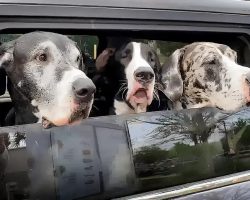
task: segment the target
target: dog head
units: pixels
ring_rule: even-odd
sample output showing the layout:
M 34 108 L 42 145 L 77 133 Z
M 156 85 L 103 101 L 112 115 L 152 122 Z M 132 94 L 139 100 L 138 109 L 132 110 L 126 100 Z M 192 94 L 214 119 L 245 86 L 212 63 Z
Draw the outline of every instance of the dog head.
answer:
M 11 82 L 11 86 L 14 92 L 10 92 L 11 97 L 16 105 L 15 98 L 17 92 L 21 98 L 31 104 L 33 113 L 37 118 L 45 120 L 57 126 L 68 124 L 80 119 L 85 118 L 89 115 L 93 100 L 93 95 L 95 91 L 95 87 L 92 81 L 78 68 L 83 68 L 83 66 L 81 54 L 75 43 L 67 37 L 59 34 L 47 32 L 32 32 L 21 36 L 15 40 L 1 45 L 0 50 L 0 67 L 4 68 Z
M 158 58 L 155 52 L 146 44 L 142 43 L 130 42 L 119 49 L 115 54 L 115 60 L 119 62 L 122 66 L 123 76 L 122 80 L 126 82 L 127 90 L 124 97 L 123 95 L 123 100 L 125 100 L 129 106 L 131 108 L 137 113 L 142 112 L 146 112 L 147 106 L 150 105 L 153 99 L 153 95 L 155 82 L 157 78 L 156 75 L 159 69 L 160 65 Z M 116 107 L 116 114 L 122 114 L 121 113 Z
M 211 106 L 219 108 L 223 110 L 232 111 L 246 105 L 250 100 L 249 84 L 250 76 L 250 69 L 246 67 L 238 65 L 236 62 L 237 58 L 236 52 L 227 46 L 225 45 L 207 42 L 196 42 L 198 43 L 193 43 L 175 51 L 166 63 L 162 66 L 161 80 L 165 94 L 174 104 L 178 108 L 176 102 L 182 102 L 182 108 L 195 108 L 207 106 Z

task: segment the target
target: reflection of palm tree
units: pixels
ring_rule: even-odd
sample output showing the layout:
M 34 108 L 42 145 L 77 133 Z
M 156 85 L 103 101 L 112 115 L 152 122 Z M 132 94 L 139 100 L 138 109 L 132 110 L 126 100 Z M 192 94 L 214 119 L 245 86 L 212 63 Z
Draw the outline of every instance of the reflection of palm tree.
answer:
M 1 133 L 0 135 L 3 139 L 5 146 L 7 149 L 11 146 L 10 145 L 15 147 L 19 147 L 21 142 L 24 141 L 25 141 L 26 138 L 25 133 L 17 132 L 15 132 L 14 136 L 10 137 L 11 132 L 10 134 L 8 133 Z
M 234 123 L 233 122 L 230 128 L 227 128 L 226 122 L 224 121 L 222 122 L 223 126 L 224 127 L 220 130 L 223 131 L 225 134 L 225 139 L 224 149 L 227 153 L 234 154 L 236 153 L 237 149 L 236 149 L 239 142 L 243 135 L 247 130 L 247 126 L 248 124 L 247 120 L 246 120 L 239 118 L 237 119 L 239 120 Z
M 216 113 L 212 110 L 209 112 L 202 112 L 199 110 L 191 110 L 187 114 L 186 112 L 182 113 L 174 114 L 172 116 L 166 115 L 162 115 L 156 119 L 156 123 L 161 126 L 159 126 L 150 133 L 152 139 L 160 140 L 161 144 L 171 141 L 175 141 L 187 139 L 193 141 L 195 145 L 202 143 L 207 142 L 209 136 L 210 136 L 211 132 L 215 127 L 214 117 Z M 174 134 L 178 134 L 178 136 L 169 137 Z
M 15 147 L 19 147 L 19 146 L 21 142 L 22 140 L 23 142 L 26 138 L 25 134 L 20 132 L 16 132 L 14 135 L 14 145 Z

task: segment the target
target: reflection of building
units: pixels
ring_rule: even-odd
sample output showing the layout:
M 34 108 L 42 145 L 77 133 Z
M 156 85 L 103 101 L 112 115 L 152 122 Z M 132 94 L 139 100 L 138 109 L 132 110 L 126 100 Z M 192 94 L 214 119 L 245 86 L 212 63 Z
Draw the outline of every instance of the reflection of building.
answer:
M 29 195 L 29 199 L 55 199 L 56 195 L 64 197 L 59 199 L 68 199 L 87 196 L 96 196 L 105 194 L 109 194 L 135 189 L 130 187 L 134 177 L 132 169 L 126 134 L 124 130 L 124 126 L 117 125 L 114 123 L 99 122 L 95 119 L 80 125 L 65 127 L 59 127 L 48 130 L 42 129 L 39 124 L 15 127 L 11 127 L 11 132 L 22 130 L 26 133 L 26 147 L 9 148 L 9 161 L 5 178 L 5 183 L 9 198 L 11 200 L 14 194 L 21 196 Z M 14 139 L 10 137 L 11 142 Z
M 25 196 L 25 192 L 24 192 L 27 187 L 29 187 L 30 182 L 28 176 L 27 151 L 25 147 L 20 147 L 22 148 L 18 148 L 10 149 L 8 152 L 9 156 L 9 160 L 5 175 L 6 188 L 9 200 L 14 199 L 13 195 L 15 194 L 16 195 Z
M 175 159 L 167 159 L 151 163 L 135 163 L 135 169 L 137 173 L 137 175 L 141 177 L 151 175 L 165 174 L 166 175 L 171 173 L 173 168 L 174 169 L 177 166 L 178 162 L 178 158 L 173 158 Z

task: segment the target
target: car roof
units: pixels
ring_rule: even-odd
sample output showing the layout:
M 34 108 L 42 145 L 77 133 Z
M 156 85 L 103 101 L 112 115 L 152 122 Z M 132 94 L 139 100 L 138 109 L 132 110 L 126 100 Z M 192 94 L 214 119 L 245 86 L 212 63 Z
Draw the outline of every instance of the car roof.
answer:
M 0 4 L 37 4 L 46 5 L 79 6 L 102 7 L 125 8 L 149 9 L 174 10 L 208 12 L 228 13 L 235 14 L 241 14 L 250 15 L 250 0 L 211 0 L 207 1 L 189 0 L 126 0 L 122 1 L 116 0 L 0 0 Z

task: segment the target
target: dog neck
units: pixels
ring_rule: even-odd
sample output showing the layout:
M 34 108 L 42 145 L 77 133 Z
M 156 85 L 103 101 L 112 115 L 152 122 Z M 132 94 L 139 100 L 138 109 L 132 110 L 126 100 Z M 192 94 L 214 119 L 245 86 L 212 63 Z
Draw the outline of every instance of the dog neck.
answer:
M 124 101 L 119 101 L 115 99 L 114 102 L 114 111 L 116 115 L 127 114 L 134 114 L 136 113 L 134 109 L 133 109 Z
M 16 123 L 11 125 L 29 124 L 32 123 L 36 123 L 38 122 L 38 118 L 33 114 L 36 109 L 35 107 L 31 105 L 30 101 L 17 89 L 14 87 L 12 83 L 9 83 L 8 90 L 10 94 L 13 104 L 15 112 L 14 111 L 14 116 L 11 116 L 11 118 L 15 117 L 15 120 L 11 120 L 15 122 Z
M 194 103 L 184 96 L 182 96 L 181 99 L 178 100 L 174 102 L 169 102 L 169 106 L 171 110 L 174 109 L 174 110 L 191 109 L 206 107 L 212 107 L 213 105 L 209 102 Z
M 114 111 L 116 115 L 127 114 L 136 113 L 134 108 L 133 107 L 126 99 L 127 90 L 120 90 L 122 91 L 118 91 L 115 96 L 114 101 Z

